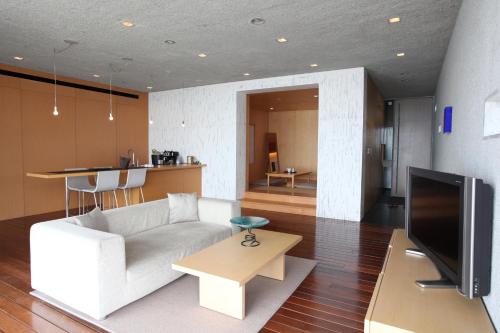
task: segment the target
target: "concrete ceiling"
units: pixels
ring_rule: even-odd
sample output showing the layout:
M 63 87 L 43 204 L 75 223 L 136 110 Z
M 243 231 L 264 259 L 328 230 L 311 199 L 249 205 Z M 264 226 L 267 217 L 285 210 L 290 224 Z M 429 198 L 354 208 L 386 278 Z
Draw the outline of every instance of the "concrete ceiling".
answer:
M 365 66 L 385 98 L 433 95 L 440 70 L 461 2 L 457 0 L 259 0 L 252 1 L 218 0 L 107 0 L 40 1 L 36 0 L 1 0 L 0 5 L 0 62 L 36 70 L 52 71 L 52 48 L 65 48 L 64 40 L 76 40 L 78 44 L 57 56 L 58 74 L 102 83 L 107 82 L 111 63 L 115 71 L 113 84 L 142 91 L 151 85 L 155 91 L 225 82 Z M 265 25 L 254 25 L 249 22 L 254 16 L 265 19 Z M 401 17 L 401 23 L 389 25 L 387 19 L 394 16 Z M 120 24 L 124 20 L 132 21 L 136 26 L 127 29 Z M 274 40 L 282 35 L 289 41 L 281 44 Z M 23 55 L 24 61 L 13 60 L 14 55 Z M 402 50 L 407 56 L 399 58 L 394 55 Z M 171 45 L 164 43 L 168 38 L 177 42 Z M 197 57 L 202 52 L 209 55 L 205 58 Z M 315 68 L 308 67 L 310 63 L 320 64 Z M 100 74 L 101 78 L 93 78 L 94 73 Z

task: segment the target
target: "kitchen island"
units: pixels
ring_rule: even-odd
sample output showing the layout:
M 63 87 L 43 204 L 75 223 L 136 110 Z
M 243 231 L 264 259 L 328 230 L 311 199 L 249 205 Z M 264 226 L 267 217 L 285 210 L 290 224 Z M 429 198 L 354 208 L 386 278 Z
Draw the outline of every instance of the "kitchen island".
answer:
M 202 182 L 202 168 L 207 165 L 202 164 L 194 165 L 183 164 L 179 165 L 162 165 L 151 167 L 145 167 L 147 170 L 146 180 L 143 189 L 145 201 L 151 201 L 161 199 L 166 197 L 167 193 L 190 193 L 195 192 L 201 196 Z M 128 169 L 120 168 L 89 168 L 87 169 L 41 172 L 28 172 L 26 176 L 46 180 L 66 180 L 70 177 L 87 176 L 92 178 L 97 175 L 97 171 L 116 170 L 121 170 L 120 183 L 125 183 Z M 131 199 L 129 204 L 140 203 L 140 194 L 138 188 L 131 190 Z M 125 202 L 122 190 L 117 192 L 119 207 L 125 206 Z M 69 195 L 66 185 L 61 190 L 66 189 L 65 197 L 67 204 Z M 65 207 L 66 213 L 68 217 L 70 208 L 66 203 Z M 77 202 L 77 200 L 72 200 L 72 202 Z

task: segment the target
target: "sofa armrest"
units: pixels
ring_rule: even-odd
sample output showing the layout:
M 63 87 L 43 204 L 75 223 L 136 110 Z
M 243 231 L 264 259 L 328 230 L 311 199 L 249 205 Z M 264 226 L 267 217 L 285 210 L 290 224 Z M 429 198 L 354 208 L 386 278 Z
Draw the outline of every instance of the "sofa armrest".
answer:
M 33 288 L 97 319 L 103 318 L 118 307 L 121 301 L 126 282 L 125 242 L 123 236 L 82 227 L 61 220 L 38 223 L 32 226 L 30 232 L 31 272 L 31 282 Z
M 230 223 L 230 219 L 233 217 L 240 216 L 241 214 L 240 202 L 238 201 L 218 199 L 206 198 L 199 198 L 198 203 L 198 212 L 199 218 L 201 222 L 207 222 L 214 223 L 230 227 L 232 228 L 232 233 L 234 234 L 240 232 L 240 228 L 235 226 Z

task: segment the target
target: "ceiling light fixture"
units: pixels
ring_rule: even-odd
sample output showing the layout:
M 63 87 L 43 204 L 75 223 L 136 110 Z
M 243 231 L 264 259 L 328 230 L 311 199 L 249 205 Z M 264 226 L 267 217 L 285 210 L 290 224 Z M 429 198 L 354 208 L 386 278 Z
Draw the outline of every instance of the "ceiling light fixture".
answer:
M 274 107 L 273 107 L 268 108 L 272 111 L 273 109 L 274 111 Z
M 98 78 L 101 76 L 98 74 L 93 74 L 93 77 Z
M 277 40 L 276 41 L 279 43 L 284 43 L 288 41 L 285 37 L 279 37 L 275 39 Z
M 251 24 L 257 25 L 261 25 L 265 23 L 266 22 L 263 18 L 255 17 L 257 18 L 252 18 L 250 21 Z
M 405 55 L 405 53 L 403 52 L 399 52 L 395 55 L 398 57 L 404 57 Z
M 318 98 L 318 95 L 314 95 L 314 98 Z
M 198 57 L 202 58 L 206 58 L 207 56 L 207 54 L 205 53 L 200 53 L 199 52 Z
M 400 17 L 392 17 L 388 19 L 388 21 L 390 24 L 399 23 L 401 21 Z
M 20 61 L 22 61 L 24 58 L 25 57 L 19 56 L 14 56 L 13 59 Z
M 314 63 L 313 63 L 308 66 L 312 68 L 318 67 L 318 64 Z
M 121 22 L 122 26 L 129 28 L 134 26 L 135 24 L 133 22 L 125 20 L 126 21 L 123 21 Z
M 172 40 L 166 40 L 164 41 L 166 44 L 170 44 L 171 45 L 176 43 L 176 41 Z
M 245 73 L 242 75 L 246 76 L 250 76 L 250 73 Z
M 154 87 L 151 86 L 147 86 L 147 89 L 150 90 Z

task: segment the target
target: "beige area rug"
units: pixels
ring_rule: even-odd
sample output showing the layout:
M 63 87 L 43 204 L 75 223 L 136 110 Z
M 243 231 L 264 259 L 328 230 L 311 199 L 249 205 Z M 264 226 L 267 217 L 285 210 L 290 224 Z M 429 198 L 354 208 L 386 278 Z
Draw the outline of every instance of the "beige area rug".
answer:
M 98 321 L 76 311 L 41 293 L 34 290 L 31 294 L 51 304 L 109 331 L 120 333 L 132 332 L 137 333 L 174 332 L 178 333 L 185 332 L 195 333 L 202 332 L 232 333 L 239 332 L 258 332 L 301 283 L 316 265 L 316 261 L 296 257 L 286 256 L 286 276 L 284 282 L 258 276 L 248 283 L 246 287 L 246 316 L 245 320 L 239 320 L 199 306 L 198 301 L 198 278 L 188 275 L 182 277 L 149 295 L 110 314 L 106 320 Z

